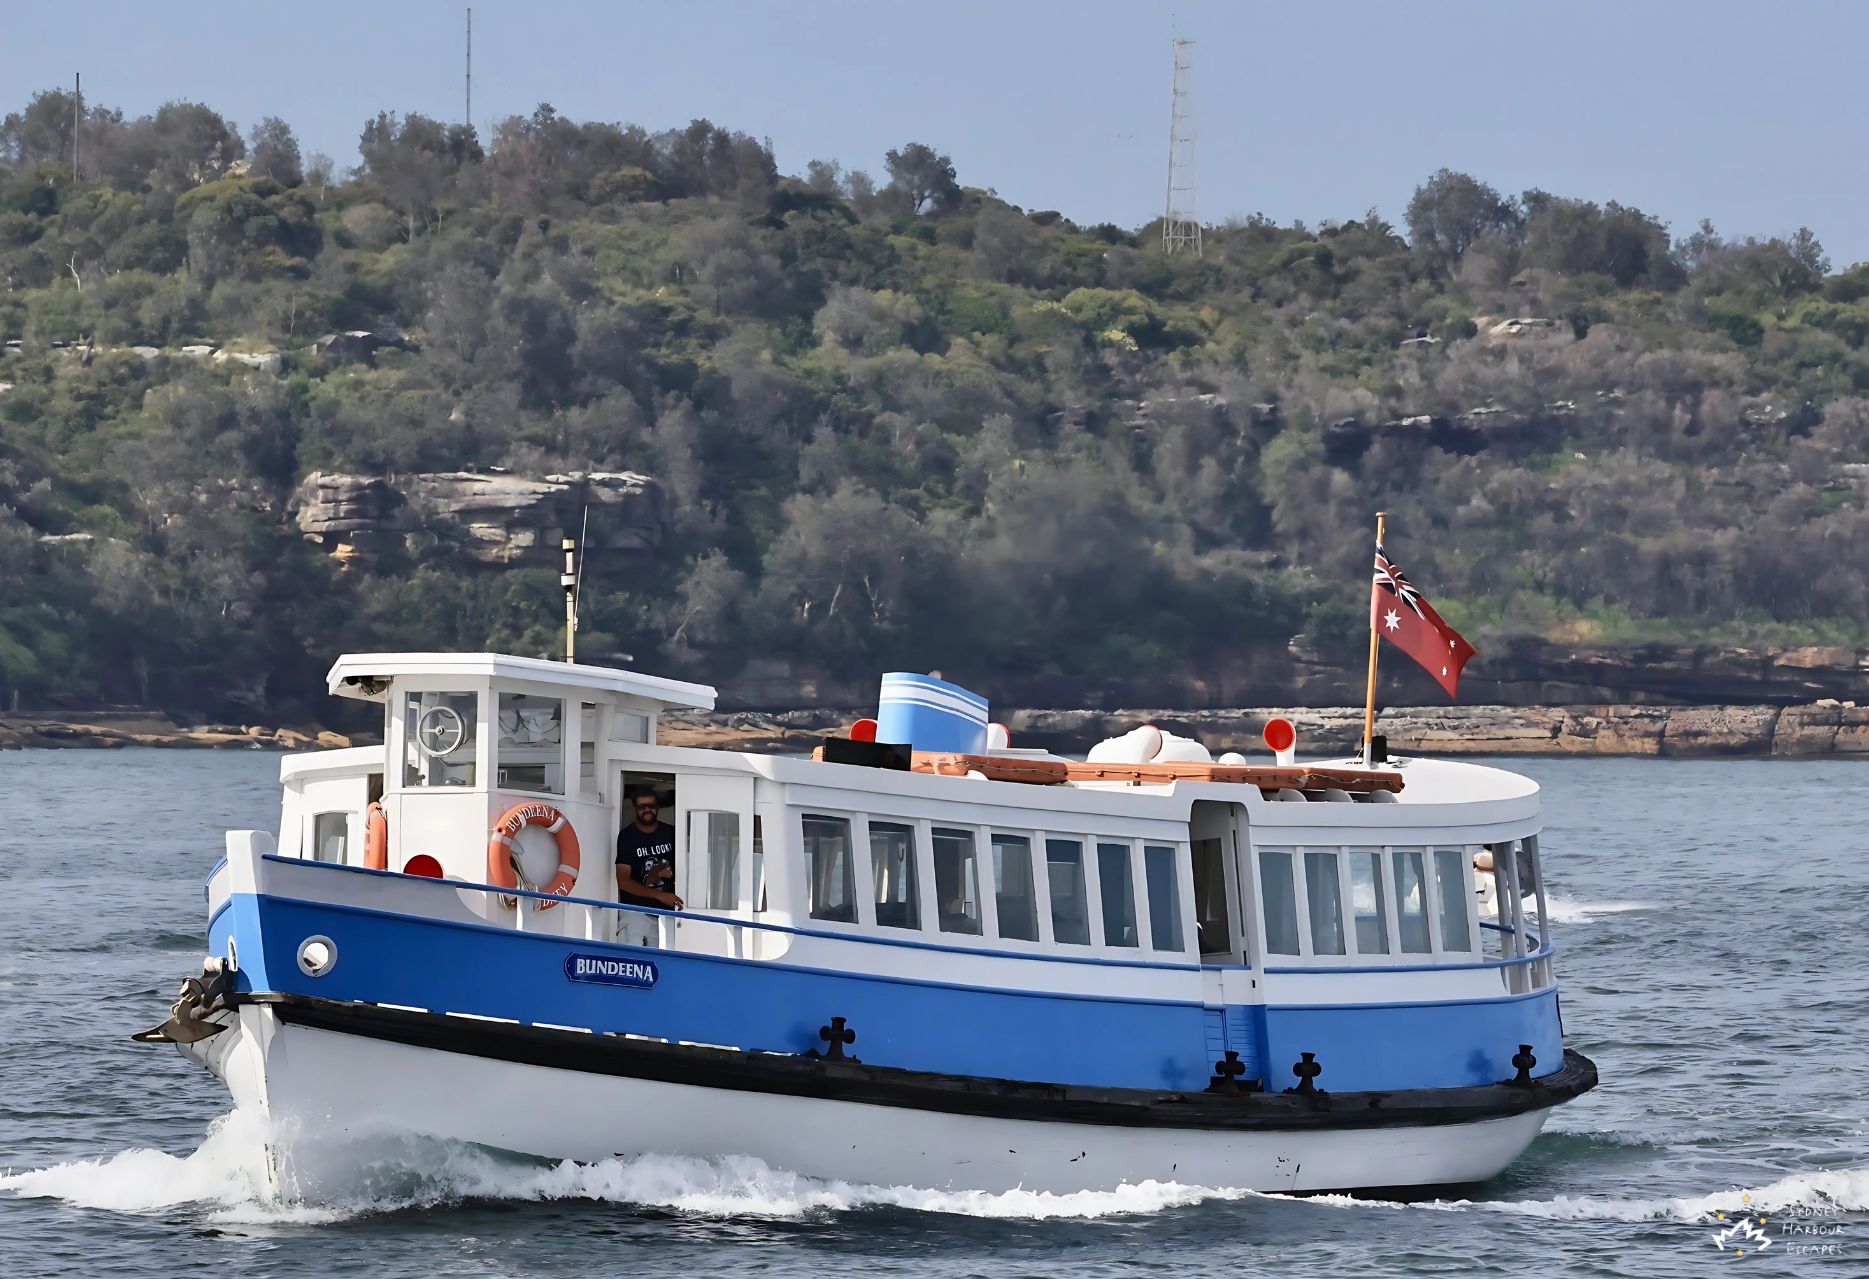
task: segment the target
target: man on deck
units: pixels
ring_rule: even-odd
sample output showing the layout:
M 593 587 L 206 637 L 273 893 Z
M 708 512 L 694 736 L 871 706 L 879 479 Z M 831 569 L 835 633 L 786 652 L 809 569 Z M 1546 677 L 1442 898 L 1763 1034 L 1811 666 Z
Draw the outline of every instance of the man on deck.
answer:
M 633 797 L 634 822 L 620 830 L 617 844 L 616 877 L 620 901 L 626 904 L 653 906 L 680 911 L 685 903 L 674 891 L 674 834 L 672 826 L 659 822 L 659 802 L 652 791 L 645 791 Z

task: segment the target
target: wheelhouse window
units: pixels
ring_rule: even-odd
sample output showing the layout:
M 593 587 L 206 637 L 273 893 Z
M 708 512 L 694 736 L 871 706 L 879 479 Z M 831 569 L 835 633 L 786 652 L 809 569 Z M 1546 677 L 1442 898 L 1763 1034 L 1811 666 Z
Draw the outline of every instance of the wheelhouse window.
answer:
M 1402 953 L 1423 954 L 1431 952 L 1432 948 L 1428 911 L 1428 890 L 1425 882 L 1424 853 L 1419 849 L 1398 848 L 1391 851 L 1400 949 Z
M 1294 956 L 1300 954 L 1296 891 L 1292 852 L 1286 850 L 1261 849 L 1258 853 L 1262 907 L 1268 953 Z
M 1342 920 L 1341 888 L 1338 869 L 1338 853 L 1333 850 L 1306 850 L 1303 855 L 1306 895 L 1310 927 L 1312 954 L 1338 956 L 1346 954 Z
M 995 832 L 992 837 L 996 903 L 1000 938 L 1037 941 L 1039 937 L 1029 838 Z
M 516 693 L 500 693 L 498 703 L 497 775 L 500 788 L 552 794 L 564 794 L 564 703 L 561 699 Z
M 474 693 L 428 691 L 407 693 L 404 723 L 404 787 L 474 787 L 477 776 L 478 695 Z
M 1352 849 L 1347 853 L 1356 950 L 1359 955 L 1385 955 L 1389 953 L 1387 905 L 1380 850 Z
M 601 787 L 597 776 L 596 755 L 602 709 L 594 703 L 580 703 L 579 718 L 579 794 L 586 799 L 600 799 Z
M 850 822 L 844 818 L 808 815 L 802 818 L 802 833 L 808 884 L 809 916 L 814 919 L 847 923 L 856 923 L 855 890 L 851 851 Z
M 314 861 L 341 864 L 346 861 L 349 819 L 349 814 L 343 812 L 317 813 L 313 819 L 312 845 L 311 856 Z
M 1157 951 L 1183 952 L 1184 946 L 1175 847 L 1150 845 L 1144 847 L 1144 873 L 1148 898 L 1148 909 L 1151 945 Z
M 874 892 L 875 920 L 879 926 L 918 929 L 920 925 L 915 866 L 914 832 L 912 827 L 902 824 L 872 821 L 868 824 Z
M 1132 879 L 1130 845 L 1122 843 L 1098 843 L 1097 859 L 1103 930 L 1103 944 L 1107 946 L 1133 948 L 1139 945 Z
M 1465 873 L 1472 855 L 1464 848 L 1435 848 L 1434 853 L 1441 948 L 1446 951 L 1464 952 L 1473 949 L 1469 915 L 1469 895 Z
M 978 936 L 983 932 L 978 868 L 973 833 L 969 831 L 936 827 L 931 831 L 932 859 L 935 883 L 938 927 L 942 932 Z
M 1053 940 L 1059 943 L 1087 945 L 1090 941 L 1088 901 L 1082 842 L 1076 840 L 1046 839 L 1046 858 Z
M 650 719 L 645 715 L 617 709 L 611 713 L 609 739 L 615 742 L 625 742 L 648 743 L 650 739 Z

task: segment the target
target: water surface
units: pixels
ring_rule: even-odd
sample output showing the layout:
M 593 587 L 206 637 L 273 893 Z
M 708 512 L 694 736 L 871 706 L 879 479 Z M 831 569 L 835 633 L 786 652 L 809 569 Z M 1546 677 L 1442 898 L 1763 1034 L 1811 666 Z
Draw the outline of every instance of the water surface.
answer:
M 170 1049 L 133 1045 L 126 1036 L 161 1019 L 178 980 L 199 966 L 203 881 L 227 828 L 276 825 L 278 755 L 135 750 L 0 754 L 0 798 L 13 820 L 0 830 L 0 1274 L 522 1275 L 869 1274 L 1088 1276 L 1141 1273 L 1309 1276 L 1490 1274 L 1703 1275 L 1733 1259 L 1714 1247 L 1715 1213 L 1763 1215 L 1771 1245 L 1733 1263 L 1788 1274 L 1869 1275 L 1869 839 L 1859 813 L 1869 765 L 1845 761 L 1530 760 L 1510 763 L 1545 785 L 1547 863 L 1569 1042 L 1598 1061 L 1604 1086 L 1561 1110 L 1524 1159 L 1470 1200 L 1401 1204 L 1152 1184 L 1107 1193 L 978 1195 L 807 1180 L 749 1160 L 638 1159 L 556 1167 L 433 1142 L 360 1150 L 357 1184 L 338 1202 L 277 1207 L 259 1190 L 257 1130 L 212 1080 Z

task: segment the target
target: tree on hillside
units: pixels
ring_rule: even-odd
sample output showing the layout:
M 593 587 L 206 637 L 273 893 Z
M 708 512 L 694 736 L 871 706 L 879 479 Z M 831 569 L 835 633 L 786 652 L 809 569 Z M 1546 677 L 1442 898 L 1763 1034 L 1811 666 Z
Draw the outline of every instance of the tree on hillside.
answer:
M 464 167 L 482 162 L 483 151 L 471 125 L 447 125 L 417 113 L 401 119 L 385 111 L 364 126 L 359 148 L 367 174 L 378 184 L 388 202 L 407 218 L 409 240 L 414 238 L 418 220 L 428 225 L 436 214 L 440 202 Z
M 961 193 L 953 163 L 948 157 L 921 143 L 910 143 L 900 150 L 891 150 L 886 154 L 885 163 L 891 179 L 889 187 L 904 203 L 908 213 L 938 215 L 954 211 L 960 206 Z
M 190 102 L 171 102 L 161 107 L 147 125 L 153 159 L 148 180 L 156 193 L 173 197 L 190 188 L 222 177 L 245 153 L 245 145 L 236 129 L 221 114 L 202 104 Z
M 1469 248 L 1485 234 L 1510 234 L 1517 231 L 1520 220 L 1516 209 L 1492 187 L 1463 173 L 1442 169 L 1416 190 L 1405 214 L 1415 252 L 1445 268 L 1457 263 Z
M 249 173 L 255 176 L 268 177 L 286 187 L 294 187 L 303 184 L 304 176 L 299 145 L 289 125 L 277 116 L 264 117 L 249 133 Z

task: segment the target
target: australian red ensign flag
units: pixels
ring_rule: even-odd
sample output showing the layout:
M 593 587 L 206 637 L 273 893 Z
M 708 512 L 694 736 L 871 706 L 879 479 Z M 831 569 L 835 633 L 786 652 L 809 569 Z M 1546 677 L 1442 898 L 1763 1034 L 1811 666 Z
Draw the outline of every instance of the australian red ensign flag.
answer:
M 1371 623 L 1373 628 L 1420 664 L 1444 689 L 1451 698 L 1456 696 L 1461 670 L 1477 650 L 1442 619 L 1425 598 L 1407 580 L 1401 571 L 1387 556 L 1380 541 L 1375 551 Z

